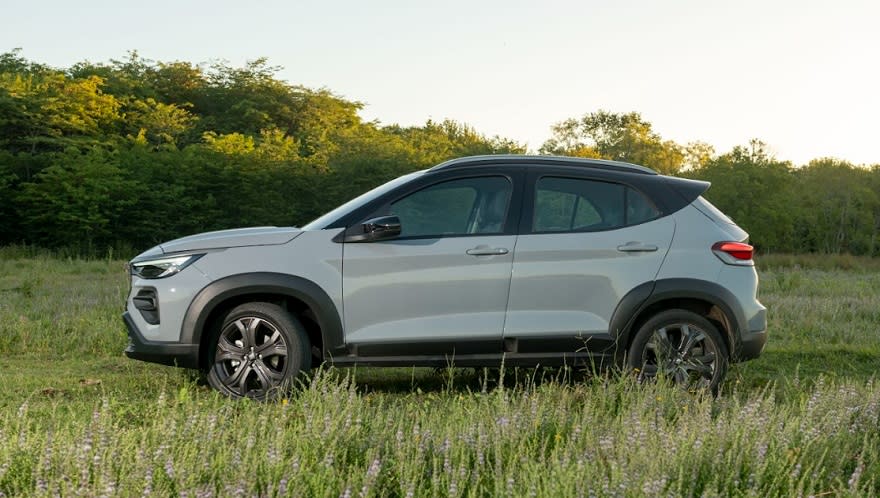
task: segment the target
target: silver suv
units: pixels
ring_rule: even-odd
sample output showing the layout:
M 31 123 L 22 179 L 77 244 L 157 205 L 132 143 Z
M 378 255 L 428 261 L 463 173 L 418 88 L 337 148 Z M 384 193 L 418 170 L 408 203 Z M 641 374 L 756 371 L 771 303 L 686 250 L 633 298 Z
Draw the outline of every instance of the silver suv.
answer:
M 597 364 L 626 366 L 643 378 L 662 376 L 689 388 L 717 389 L 729 363 L 758 357 L 767 339 L 765 309 L 756 298 L 758 279 L 747 234 L 701 196 L 709 183 L 659 175 L 647 168 L 621 162 L 540 156 L 479 156 L 453 160 L 394 180 L 356 198 L 300 228 L 259 227 L 212 232 L 182 238 L 156 246 L 131 260 L 131 291 L 123 317 L 131 340 L 125 353 L 131 358 L 204 370 L 211 385 L 227 396 L 264 398 L 316 364 L 396 366 L 516 366 Z

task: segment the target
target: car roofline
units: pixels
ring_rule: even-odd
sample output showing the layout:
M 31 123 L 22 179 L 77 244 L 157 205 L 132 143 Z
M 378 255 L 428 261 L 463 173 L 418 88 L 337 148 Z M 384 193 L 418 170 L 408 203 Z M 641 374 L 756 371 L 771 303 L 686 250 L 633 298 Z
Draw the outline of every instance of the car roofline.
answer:
M 426 172 L 431 172 L 499 163 L 514 164 L 522 163 L 586 167 L 607 170 L 625 171 L 644 174 L 657 175 L 656 171 L 643 166 L 625 162 L 602 159 L 572 157 L 568 156 L 539 155 L 498 154 L 500 155 L 481 155 L 462 157 L 446 161 L 431 168 Z

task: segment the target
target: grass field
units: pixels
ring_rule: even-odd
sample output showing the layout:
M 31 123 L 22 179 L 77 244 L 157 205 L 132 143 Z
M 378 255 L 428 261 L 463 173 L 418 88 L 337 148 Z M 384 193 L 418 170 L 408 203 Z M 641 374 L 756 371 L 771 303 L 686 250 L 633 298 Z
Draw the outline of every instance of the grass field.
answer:
M 761 299 L 769 309 L 770 343 L 760 360 L 733 366 L 719 398 L 688 394 L 666 385 L 636 385 L 628 376 L 525 370 L 491 373 L 468 370 L 387 369 L 325 370 L 282 402 L 267 404 L 222 399 L 186 371 L 128 360 L 121 354 L 127 340 L 119 316 L 128 287 L 121 260 L 87 261 L 35 255 L 14 249 L 0 249 L 0 496 L 539 496 L 875 496 L 880 494 L 880 384 L 875 378 L 880 358 L 880 262 L 872 259 L 780 256 L 761 259 Z

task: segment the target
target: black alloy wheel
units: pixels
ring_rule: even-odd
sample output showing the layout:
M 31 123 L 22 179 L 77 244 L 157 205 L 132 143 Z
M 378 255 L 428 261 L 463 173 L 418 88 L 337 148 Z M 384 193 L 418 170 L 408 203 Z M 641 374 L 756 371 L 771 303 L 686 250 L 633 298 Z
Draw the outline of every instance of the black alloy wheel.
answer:
M 256 302 L 242 304 L 229 312 L 223 321 L 215 342 L 208 372 L 208 382 L 216 389 L 229 397 L 264 400 L 284 392 L 299 374 L 309 370 L 311 362 L 310 345 L 304 328 L 296 318 L 277 305 L 268 303 Z
M 687 310 L 674 309 L 662 312 L 649 319 L 638 331 L 629 350 L 628 359 L 628 366 L 637 373 L 640 380 L 647 381 L 662 377 L 687 390 L 708 390 L 716 394 L 726 372 L 728 360 L 727 348 L 717 328 L 704 317 Z

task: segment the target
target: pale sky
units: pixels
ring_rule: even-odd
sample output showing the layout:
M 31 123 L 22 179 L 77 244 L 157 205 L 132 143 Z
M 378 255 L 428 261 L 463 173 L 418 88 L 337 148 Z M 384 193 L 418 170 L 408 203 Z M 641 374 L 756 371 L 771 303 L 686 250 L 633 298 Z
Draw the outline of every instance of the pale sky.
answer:
M 328 88 L 341 96 L 367 104 L 361 116 L 384 124 L 421 125 L 427 120 L 449 118 L 472 125 L 481 133 L 512 138 L 536 150 L 549 136 L 552 123 L 601 109 L 617 112 L 639 111 L 663 137 L 682 143 L 702 139 L 723 152 L 754 137 L 766 141 L 779 158 L 801 164 L 813 158 L 831 156 L 867 164 L 880 163 L 880 0 L 741 0 L 724 2 L 704 0 L 459 1 L 208 1 L 0 1 L 0 52 L 22 47 L 25 58 L 62 68 L 83 60 L 98 62 L 124 58 L 130 49 L 153 60 L 203 62 L 223 59 L 234 65 L 263 56 L 284 69 L 279 76 L 292 84 Z

